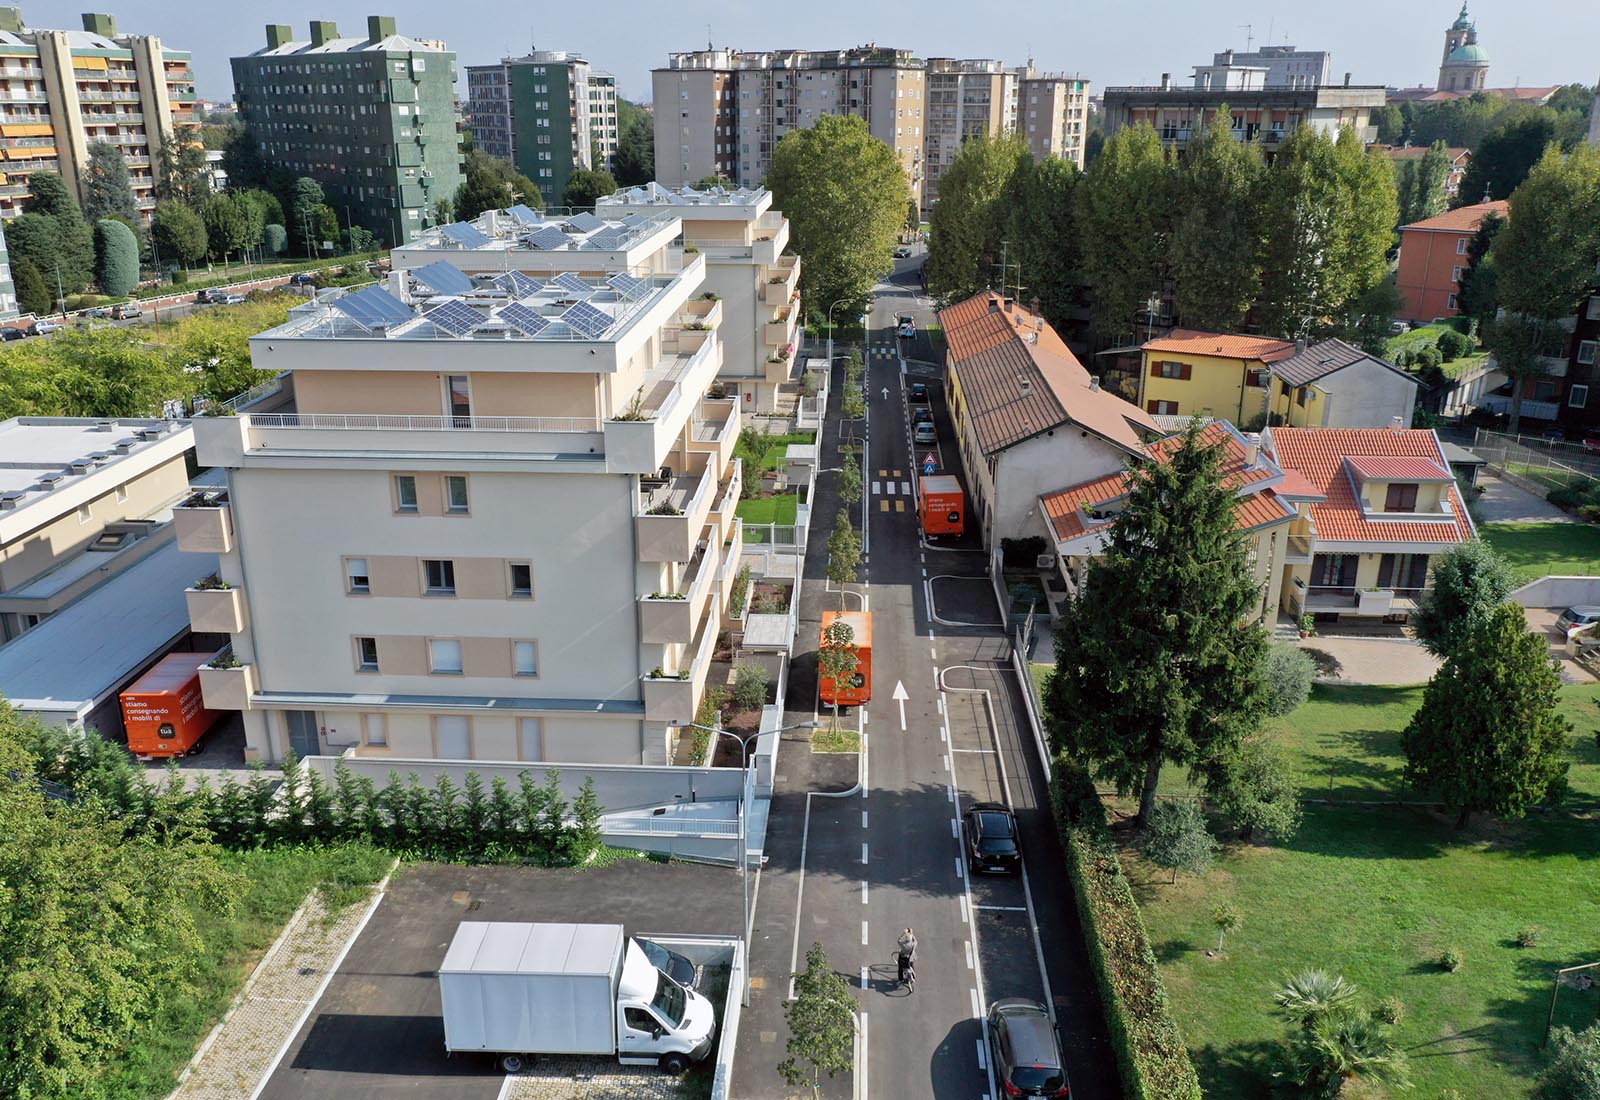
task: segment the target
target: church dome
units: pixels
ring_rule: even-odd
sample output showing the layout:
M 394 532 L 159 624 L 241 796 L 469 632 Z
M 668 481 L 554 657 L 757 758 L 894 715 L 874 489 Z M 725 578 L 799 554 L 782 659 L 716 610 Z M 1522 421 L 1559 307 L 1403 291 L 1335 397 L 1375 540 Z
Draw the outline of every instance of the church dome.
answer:
M 1472 26 L 1472 22 L 1468 12 L 1467 4 L 1463 3 L 1461 11 L 1451 29 L 1464 30 Z
M 1447 59 L 1446 64 L 1463 63 L 1488 64 L 1489 60 L 1487 50 L 1483 47 L 1474 43 L 1460 45 L 1450 53 Z

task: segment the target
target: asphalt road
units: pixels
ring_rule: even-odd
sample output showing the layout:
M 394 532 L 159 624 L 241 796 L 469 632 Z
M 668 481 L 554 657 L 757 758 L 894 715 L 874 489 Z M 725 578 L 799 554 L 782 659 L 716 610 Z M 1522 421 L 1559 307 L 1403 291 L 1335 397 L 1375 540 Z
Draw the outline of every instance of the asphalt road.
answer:
M 934 317 L 916 282 L 920 255 L 899 262 L 897 274 L 877 293 L 867 336 L 868 392 L 864 598 L 873 617 L 873 699 L 856 714 L 867 747 L 859 787 L 807 752 L 803 743 L 784 746 L 768 848 L 772 861 L 758 894 L 754 970 L 763 981 L 742 1036 L 736 1096 L 788 1096 L 765 1064 L 780 1057 L 789 959 L 802 957 L 812 939 L 825 943 L 835 970 L 853 980 L 860 1006 L 860 1038 L 854 1079 L 824 1082 L 828 1097 L 998 1097 L 985 1056 L 982 1017 L 990 1000 L 1021 995 L 1049 1004 L 1060 1025 L 1075 1097 L 1093 1100 L 1121 1095 L 1050 816 L 1040 763 L 1009 661 L 1007 643 L 975 539 L 953 546 L 924 544 L 917 519 L 914 486 L 923 458 L 933 452 L 938 473 L 962 474 L 942 396 L 942 371 L 907 369 L 934 356 L 923 330 Z M 1025 876 L 971 879 L 960 856 L 959 813 L 973 801 L 1009 802 L 1022 830 Z M 912 376 L 928 380 L 941 442 L 911 450 L 906 386 Z M 801 610 L 813 640 L 821 607 L 839 607 L 838 592 L 819 592 L 826 538 L 812 538 Z M 895 937 L 909 925 L 920 939 L 915 993 L 896 987 Z M 797 651 L 790 722 L 809 717 L 808 654 Z M 892 328 L 899 313 L 913 313 L 920 335 L 897 342 Z M 836 506 L 829 478 L 818 491 L 819 531 Z M 831 422 L 823 440 L 824 468 L 836 462 L 837 422 Z

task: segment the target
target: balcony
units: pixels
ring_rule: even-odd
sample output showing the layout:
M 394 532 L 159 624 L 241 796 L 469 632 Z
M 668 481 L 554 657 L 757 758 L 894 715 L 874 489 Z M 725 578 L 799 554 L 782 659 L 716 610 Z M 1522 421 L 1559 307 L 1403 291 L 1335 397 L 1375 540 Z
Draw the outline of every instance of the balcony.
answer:
M 234 587 L 220 587 L 214 577 L 184 590 L 192 629 L 197 633 L 236 634 L 244 631 L 247 619 L 246 603 L 241 589 Z
M 752 258 L 757 264 L 769 266 L 776 264 L 789 240 L 790 229 L 788 221 L 781 212 L 769 211 L 759 217 L 756 227 L 756 235 L 751 247 Z
M 680 474 L 667 480 L 641 477 L 640 482 L 640 511 L 635 518 L 639 560 L 645 562 L 687 562 L 693 557 L 699 534 L 707 522 L 716 486 L 716 477 L 708 470 L 703 472 Z
M 267 413 L 224 417 L 204 417 L 194 420 L 197 456 L 202 465 L 239 467 L 245 454 L 268 452 L 303 453 L 307 451 L 400 454 L 470 453 L 515 458 L 532 452 L 589 456 L 602 450 L 605 441 L 599 420 L 582 417 L 457 417 L 351 414 Z
M 1415 588 L 1381 588 L 1359 589 L 1349 586 L 1310 586 L 1305 592 L 1302 610 L 1306 613 L 1336 612 L 1353 615 L 1375 617 L 1407 613 L 1414 610 L 1418 601 L 1427 590 Z
M 682 725 L 692 721 L 698 707 L 718 632 L 720 615 L 712 614 L 702 623 L 694 643 L 692 660 L 688 665 L 669 670 L 659 669 L 642 678 L 646 720 Z
M 1311 563 L 1314 554 L 1313 545 L 1313 539 L 1309 536 L 1289 536 L 1286 549 L 1285 563 L 1295 565 L 1307 565 Z
M 779 308 L 778 316 L 764 323 L 763 328 L 763 342 L 768 346 L 780 349 L 793 343 L 798 311 L 786 304 Z
M 791 302 L 796 291 L 800 275 L 801 265 L 799 256 L 783 256 L 768 270 L 768 280 L 763 288 L 763 303 L 774 307 L 786 305 Z
M 717 581 L 717 587 L 721 607 L 727 609 L 734 581 L 742 565 L 744 542 L 742 523 L 733 522 L 731 538 L 726 539 L 723 548 L 723 558 Z
M 722 548 L 720 533 L 714 525 L 709 525 L 702 532 L 703 538 L 690 561 L 683 569 L 682 577 L 672 592 L 654 593 L 640 598 L 641 640 L 647 643 L 690 643 L 693 639 L 696 625 L 703 619 L 707 601 L 719 574 Z
M 691 421 L 688 448 L 691 453 L 707 453 L 716 456 L 711 466 L 719 476 L 728 467 L 740 430 L 742 418 L 737 400 L 702 399 L 695 419 Z
M 724 468 L 722 487 L 711 510 L 710 519 L 717 526 L 720 538 L 725 542 L 730 536 L 730 532 L 742 530 L 737 511 L 742 492 L 743 480 L 742 460 L 734 459 Z
M 684 305 L 679 317 L 680 324 L 685 326 L 692 325 L 703 326 L 703 329 L 689 329 L 688 331 L 716 330 L 720 327 L 723 317 L 723 306 L 720 298 L 706 298 L 702 297 L 691 300 Z
M 234 548 L 234 534 L 227 491 L 202 491 L 194 494 L 173 509 L 173 516 L 177 542 L 180 550 L 188 552 L 222 554 L 230 553 Z
M 233 667 L 216 668 L 206 665 L 200 667 L 199 672 L 203 703 L 208 710 L 251 710 L 251 698 L 257 687 L 253 664 L 237 664 Z M 231 649 L 223 652 L 231 654 Z
M 796 361 L 798 356 L 798 348 L 791 343 L 787 348 L 780 348 L 770 355 L 765 363 L 765 380 L 770 383 L 779 384 L 792 380 Z
M 1540 377 L 1559 378 L 1564 377 L 1568 374 L 1569 364 L 1568 359 L 1564 356 L 1544 355 L 1536 358 L 1540 371 Z
M 700 401 L 722 365 L 721 345 L 714 330 L 689 332 L 680 330 L 663 348 L 663 359 L 648 372 L 640 389 L 623 413 L 604 422 L 604 449 L 608 472 L 650 474 L 659 469 L 698 409 Z M 688 344 L 698 341 L 698 346 L 690 348 Z

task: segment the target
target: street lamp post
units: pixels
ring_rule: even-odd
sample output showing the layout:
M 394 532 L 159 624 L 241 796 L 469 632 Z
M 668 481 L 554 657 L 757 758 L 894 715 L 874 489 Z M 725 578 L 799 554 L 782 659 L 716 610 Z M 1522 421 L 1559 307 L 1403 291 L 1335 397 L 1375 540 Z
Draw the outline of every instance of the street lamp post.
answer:
M 750 905 L 748 870 L 748 806 L 751 778 L 748 773 L 750 742 L 762 735 L 761 731 L 746 737 L 718 728 L 690 722 L 687 727 L 703 730 L 716 736 L 732 738 L 741 748 L 741 769 L 745 776 L 739 804 L 739 861 L 743 894 L 743 940 L 745 947 L 745 964 L 746 974 L 742 996 L 742 1005 L 749 1007 L 749 967 L 752 915 Z M 778 728 L 769 732 L 775 734 L 802 728 L 814 729 L 820 724 L 815 721 L 808 721 Z
M 840 299 L 829 306 L 826 314 L 828 327 L 828 356 L 829 372 L 832 368 L 834 345 L 834 326 L 832 318 L 833 312 L 839 304 L 844 304 L 852 299 Z M 868 312 L 871 308 L 869 304 L 864 312 Z

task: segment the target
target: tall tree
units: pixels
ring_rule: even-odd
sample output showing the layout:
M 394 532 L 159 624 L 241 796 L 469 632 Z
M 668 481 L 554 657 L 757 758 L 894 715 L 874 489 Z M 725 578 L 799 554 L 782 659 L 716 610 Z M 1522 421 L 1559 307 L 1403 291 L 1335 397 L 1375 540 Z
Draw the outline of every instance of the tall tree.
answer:
M 1057 667 L 1045 700 L 1052 745 L 1126 791 L 1140 792 L 1139 827 L 1149 821 L 1162 768 L 1168 762 L 1199 768 L 1231 751 L 1262 720 L 1268 703 L 1263 667 L 1267 646 L 1266 632 L 1253 621 L 1262 601 L 1235 518 L 1236 494 L 1221 479 L 1219 448 L 1205 444 L 1198 422 L 1190 426 L 1168 458 L 1134 468 L 1126 505 L 1113 520 L 1102 556 L 1092 560 L 1081 596 L 1070 604 L 1065 625 L 1056 634 Z
M 23 311 L 42 316 L 52 310 L 54 295 L 35 263 L 31 259 L 13 254 L 11 264 L 18 302 Z
M 1458 811 L 1457 828 L 1465 827 L 1473 812 L 1485 811 L 1504 817 L 1520 817 L 1532 805 L 1563 797 L 1569 764 L 1565 754 L 1570 725 L 1560 712 L 1558 694 L 1561 683 L 1544 638 L 1528 631 L 1523 608 L 1508 602 L 1468 629 L 1455 650 L 1427 686 L 1422 704 L 1402 734 L 1407 783 L 1435 794 Z
M 128 169 L 119 147 L 107 142 L 95 142 L 89 146 L 89 156 L 82 174 L 82 187 L 85 198 L 83 213 L 88 220 L 95 221 L 115 214 L 136 224 L 139 216 L 132 189 Z
M 1028 296 L 1038 300 L 1041 312 L 1058 331 L 1065 333 L 1073 320 L 1082 290 L 1082 251 L 1073 223 L 1073 206 L 1080 175 L 1074 163 L 1055 156 L 1023 163 L 1014 181 L 1006 234 L 1008 263 L 1015 262 L 1019 266 L 1018 276 Z
M 1550 149 L 1511 197 L 1509 222 L 1495 240 L 1491 251 L 1500 306 L 1504 309 L 1486 336 L 1499 368 L 1513 378 L 1513 395 L 1510 430 L 1518 431 L 1525 378 L 1546 374 L 1543 357 L 1561 352 L 1567 334 L 1555 324 L 1574 312 L 1586 291 L 1596 283 L 1596 267 L 1600 260 L 1600 150 L 1581 145 L 1568 155 Z
M 601 170 L 580 170 L 572 172 L 562 196 L 562 205 L 574 210 L 593 210 L 597 199 L 611 194 L 617 190 L 617 183 L 609 172 Z
M 227 177 L 229 189 L 246 189 L 264 187 L 269 183 L 271 174 L 265 159 L 261 155 L 258 141 L 248 128 L 241 126 L 227 131 L 223 138 L 221 166 Z
M 1515 581 L 1510 568 L 1488 543 L 1474 540 L 1454 547 L 1433 561 L 1430 572 L 1430 587 L 1425 590 L 1411 621 L 1416 637 L 1429 652 L 1440 658 L 1447 658 L 1458 650 L 1471 630 L 1482 625 L 1508 597 Z
M 286 215 L 288 219 L 287 228 L 291 236 L 294 250 L 310 257 L 319 242 L 318 208 L 323 204 L 324 194 L 320 185 L 311 177 L 299 177 L 292 183 L 288 196 Z
M 543 209 L 545 205 L 543 195 L 532 180 L 516 171 L 511 162 L 490 156 L 473 146 L 468 152 L 463 181 L 453 198 L 451 214 L 457 221 L 471 221 L 484 211 L 504 209 L 519 203 L 535 209 Z
M 21 244 L 12 244 L 12 250 L 28 256 L 51 285 L 59 281 L 61 291 L 68 295 L 80 293 L 93 277 L 95 261 L 93 229 L 84 218 L 75 198 L 60 175 L 53 172 L 33 173 L 28 182 L 30 193 L 21 206 L 25 215 L 36 215 L 48 219 L 54 228 L 54 239 L 49 245 L 50 251 L 42 251 L 26 238 L 35 231 L 21 226 L 22 218 L 16 219 L 7 228 L 7 238 L 21 238 Z M 39 232 L 37 236 L 47 238 L 49 233 Z
M 651 182 L 655 177 L 654 127 L 652 116 L 632 102 L 619 98 L 617 102 L 618 143 L 611 170 L 620 186 L 636 186 Z
M 1266 168 L 1258 144 L 1238 142 L 1231 134 L 1229 110 L 1224 106 L 1208 119 L 1199 137 L 1190 143 L 1187 159 L 1177 176 L 1172 247 L 1172 262 L 1178 317 L 1185 326 L 1230 332 L 1239 326 L 1260 288 L 1260 229 L 1257 206 Z
M 862 118 L 823 116 L 810 128 L 790 131 L 781 138 L 774 149 L 766 181 L 775 205 L 790 221 L 792 248 L 803 258 L 802 291 L 810 307 L 821 312 L 840 301 L 860 313 L 879 277 L 893 267 L 893 254 L 902 229 L 910 193 L 904 170 L 890 145 L 873 136 Z
M 1344 273 L 1345 281 L 1339 287 L 1343 297 L 1334 303 L 1334 314 L 1346 311 L 1349 303 L 1366 294 L 1381 282 L 1388 272 L 1388 260 L 1394 241 L 1399 216 L 1393 171 L 1389 162 L 1380 152 L 1367 150 L 1353 128 L 1341 128 L 1335 144 L 1335 156 L 1341 183 L 1348 197 L 1349 222 L 1344 225 L 1334 263 Z
M 127 295 L 139 281 L 139 245 L 134 233 L 121 221 L 106 217 L 97 222 L 94 230 L 97 255 L 97 281 L 105 294 L 119 297 Z
M 807 951 L 804 970 L 794 976 L 795 998 L 784 1005 L 785 1018 L 790 1030 L 785 1056 L 776 1069 L 791 1087 L 809 1089 L 814 1097 L 820 1097 L 823 1074 L 830 1078 L 853 1068 L 856 1018 L 856 1003 L 848 984 L 835 971 L 822 944 L 816 941 Z
M 174 139 L 162 142 L 157 158 L 155 177 L 155 196 L 160 201 L 177 201 L 196 209 L 210 190 L 206 167 L 206 149 L 188 127 L 178 131 Z
M 1458 206 L 1508 198 L 1528 176 L 1555 138 L 1556 125 L 1552 116 L 1540 113 L 1511 120 L 1488 134 L 1476 148 L 1460 185 L 1457 201 Z
M 208 254 L 215 259 L 223 259 L 246 246 L 250 239 L 250 216 L 233 195 L 223 192 L 207 196 L 201 206 L 200 213 L 206 229 Z
M 170 201 L 158 204 L 153 212 L 150 231 L 151 241 L 162 263 L 187 265 L 196 262 L 205 255 L 207 244 L 206 227 L 200 216 L 184 204 Z
M 1446 197 L 1445 191 L 1450 169 L 1449 155 L 1443 141 L 1436 141 L 1421 157 L 1394 161 L 1400 225 L 1409 225 L 1440 213 L 1445 209 Z
M 1492 244 L 1506 223 L 1505 218 L 1491 211 L 1483 217 L 1468 246 L 1466 266 L 1459 284 L 1458 301 L 1462 312 L 1482 329 L 1495 316 L 1499 305 L 1494 264 L 1488 259 Z
M 1153 127 L 1143 124 L 1121 129 L 1108 140 L 1077 189 L 1076 215 L 1083 251 L 1083 271 L 1093 297 L 1094 328 L 1104 337 L 1115 339 L 1130 333 L 1136 314 L 1152 293 L 1160 293 L 1166 278 L 1165 262 L 1172 219 L 1172 170 L 1160 140 Z
M 1015 184 L 1030 159 L 1026 138 L 1016 134 L 995 135 L 979 134 L 964 141 L 954 159 L 939 180 L 939 195 L 930 215 L 930 240 L 927 265 L 927 287 L 930 294 L 949 300 L 965 299 L 995 284 L 996 266 L 1002 260 L 1008 211 L 1015 206 Z

